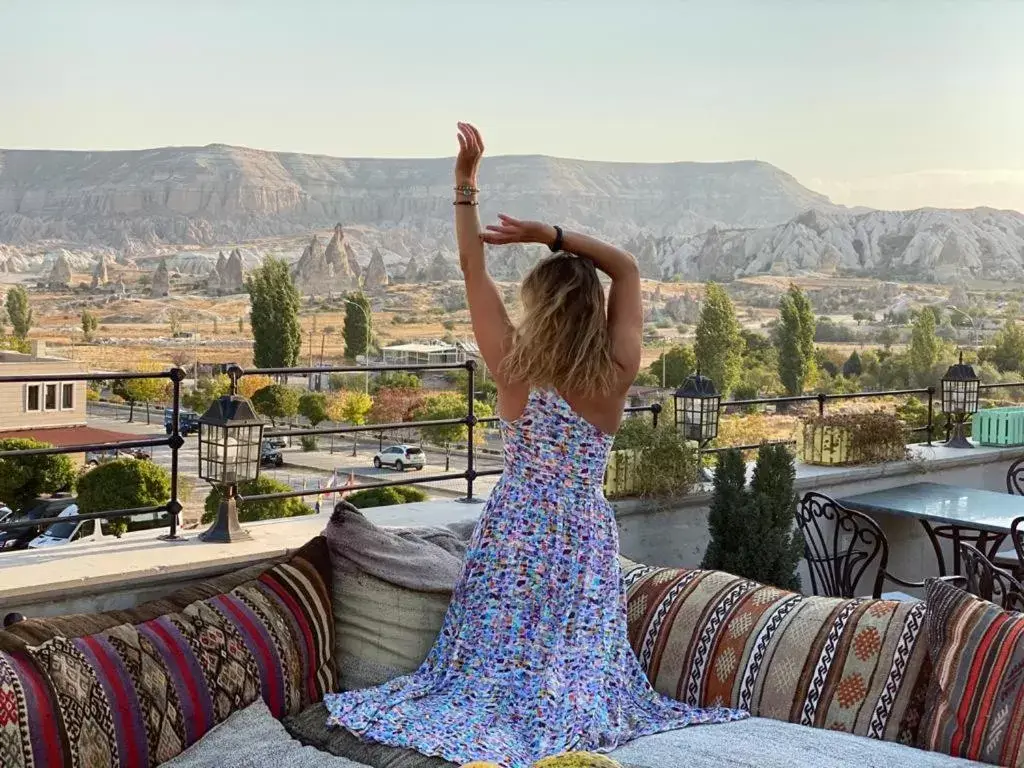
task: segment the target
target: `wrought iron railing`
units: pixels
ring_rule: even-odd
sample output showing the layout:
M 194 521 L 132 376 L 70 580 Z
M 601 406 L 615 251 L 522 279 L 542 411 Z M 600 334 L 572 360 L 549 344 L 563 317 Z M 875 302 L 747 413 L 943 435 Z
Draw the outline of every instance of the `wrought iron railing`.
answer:
M 100 519 L 111 520 L 151 514 L 167 513 L 168 531 L 162 538 L 172 541 L 180 539 L 178 517 L 182 510 L 180 452 L 186 442 L 179 428 L 184 370 L 176 367 L 153 373 L 109 373 L 0 376 L 0 384 L 50 382 L 105 382 L 144 379 L 165 379 L 170 385 L 171 428 L 167 435 L 110 442 L 0 451 L 0 459 L 47 455 L 118 451 L 133 448 L 151 448 L 166 447 L 170 449 L 170 497 L 165 504 L 138 508 L 84 512 L 71 516 L 16 520 L 0 524 L 0 532 L 36 527 L 40 529 L 53 523 Z M 420 373 L 466 370 L 466 415 L 444 419 L 351 425 L 272 428 L 266 430 L 265 438 L 380 433 L 417 428 L 459 425 L 466 426 L 465 470 L 415 476 L 415 485 L 459 480 L 465 483 L 464 501 L 475 501 L 474 484 L 478 478 L 502 474 L 502 468 L 479 469 L 476 432 L 480 427 L 499 423 L 499 417 L 480 417 L 476 415 L 476 364 L 470 361 L 465 363 L 442 363 L 431 365 L 387 365 L 243 369 L 237 366 L 227 368 L 234 393 L 243 377 L 258 375 L 274 377 L 315 374 L 378 373 L 403 371 Z M 764 405 L 784 406 L 814 402 L 823 415 L 828 402 L 882 397 L 923 395 L 927 397 L 928 423 L 911 431 L 924 432 L 929 445 L 935 437 L 935 387 L 840 394 L 815 394 L 790 397 L 772 397 L 725 401 L 721 405 L 724 410 Z M 240 504 L 277 499 L 331 495 L 409 484 L 406 478 L 389 479 L 237 497 Z M 662 415 L 662 403 L 626 407 L 627 414 L 650 414 L 656 427 Z M 1024 387 L 1024 382 L 981 385 L 982 391 Z M 712 453 L 732 447 L 754 449 L 757 445 L 704 448 L 704 453 Z

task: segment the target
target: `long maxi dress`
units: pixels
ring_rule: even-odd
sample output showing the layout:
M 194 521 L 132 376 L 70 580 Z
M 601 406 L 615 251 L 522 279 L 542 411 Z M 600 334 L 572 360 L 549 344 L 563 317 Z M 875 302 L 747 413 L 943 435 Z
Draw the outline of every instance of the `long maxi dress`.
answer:
M 540 758 L 570 750 L 608 752 L 635 738 L 697 724 L 720 723 L 744 718 L 747 713 L 723 708 L 699 709 L 664 697 L 653 690 L 628 643 L 624 595 L 621 589 L 616 520 L 601 488 L 612 438 L 582 418 L 555 392 L 537 390 L 531 393 L 523 415 L 514 422 L 502 422 L 506 471 L 491 493 L 469 545 L 464 568 L 435 645 L 418 671 L 378 687 L 326 696 L 330 725 L 345 727 L 365 740 L 413 749 L 460 764 L 476 760 L 496 762 L 505 768 L 528 768 Z

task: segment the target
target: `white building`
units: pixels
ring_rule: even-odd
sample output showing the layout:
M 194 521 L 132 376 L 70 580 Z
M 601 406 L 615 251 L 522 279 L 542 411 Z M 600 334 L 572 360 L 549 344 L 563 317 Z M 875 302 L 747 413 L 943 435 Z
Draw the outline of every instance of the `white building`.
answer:
M 410 343 L 391 346 L 383 349 L 383 362 L 387 365 L 430 365 L 446 363 L 465 363 L 468 357 L 475 357 L 474 350 L 468 349 L 469 345 L 457 343 L 453 344 L 437 342 L 427 343 Z

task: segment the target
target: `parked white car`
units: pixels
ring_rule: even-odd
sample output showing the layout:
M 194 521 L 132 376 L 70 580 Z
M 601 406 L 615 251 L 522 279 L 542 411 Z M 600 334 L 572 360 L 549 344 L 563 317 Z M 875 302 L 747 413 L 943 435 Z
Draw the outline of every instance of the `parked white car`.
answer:
M 28 547 L 32 549 L 41 548 L 46 548 L 63 545 L 82 539 L 97 530 L 98 520 L 91 519 L 87 520 L 67 521 L 56 522 L 47 527 L 43 533 L 29 542 Z M 78 504 L 72 504 L 59 513 L 58 517 L 62 518 L 78 515 Z
M 375 455 L 373 462 L 375 467 L 389 466 L 399 471 L 403 471 L 407 468 L 421 470 L 425 465 L 425 455 L 421 448 L 407 445 L 395 445 L 387 448 Z

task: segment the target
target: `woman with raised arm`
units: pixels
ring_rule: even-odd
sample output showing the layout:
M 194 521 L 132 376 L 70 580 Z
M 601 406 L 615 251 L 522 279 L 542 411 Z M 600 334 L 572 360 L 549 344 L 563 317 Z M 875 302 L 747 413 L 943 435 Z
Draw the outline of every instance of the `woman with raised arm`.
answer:
M 484 360 L 495 377 L 505 450 L 505 472 L 492 492 L 469 546 L 465 565 L 437 641 L 419 671 L 376 688 L 328 696 L 329 723 L 345 727 L 365 739 L 413 749 L 455 762 L 492 761 L 506 768 L 528 768 L 538 759 L 570 750 L 610 751 L 636 737 L 701 723 L 725 722 L 746 716 L 741 712 L 720 708 L 702 710 L 662 697 L 652 689 L 629 645 L 619 565 L 616 517 L 601 493 L 606 460 L 622 416 L 626 393 L 639 368 L 643 314 L 639 271 L 632 255 L 598 240 L 554 226 L 504 216 L 482 231 L 477 211 L 477 171 L 484 147 L 478 129 L 460 123 L 454 194 L 457 239 L 473 327 Z M 511 321 L 484 260 L 484 244 L 534 243 L 548 246 L 553 254 L 539 262 L 523 281 L 521 292 L 524 315 L 518 326 Z M 607 303 L 598 271 L 612 278 Z

